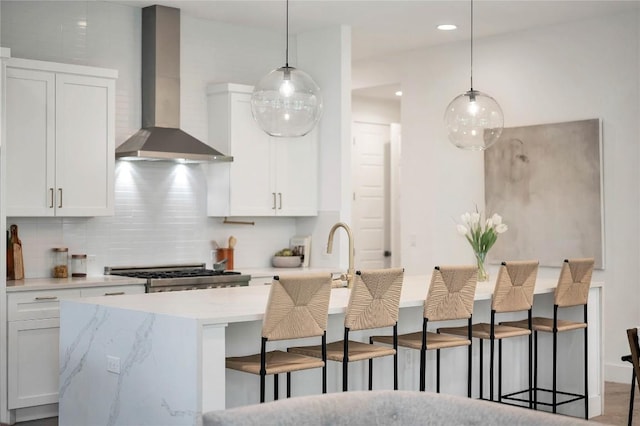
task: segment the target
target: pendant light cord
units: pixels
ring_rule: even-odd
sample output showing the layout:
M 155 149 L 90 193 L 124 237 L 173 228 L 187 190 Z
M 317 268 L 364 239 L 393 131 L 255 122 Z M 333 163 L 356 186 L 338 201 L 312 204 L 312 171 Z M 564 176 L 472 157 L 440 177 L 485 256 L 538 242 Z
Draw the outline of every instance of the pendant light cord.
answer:
M 471 91 L 473 91 L 473 0 L 470 0 L 471 4 L 471 34 L 471 38 L 470 47 L 471 45 L 470 54 L 470 83 Z
M 289 46 L 289 0 L 286 0 L 286 53 L 285 64 L 285 68 L 289 68 L 288 60 Z

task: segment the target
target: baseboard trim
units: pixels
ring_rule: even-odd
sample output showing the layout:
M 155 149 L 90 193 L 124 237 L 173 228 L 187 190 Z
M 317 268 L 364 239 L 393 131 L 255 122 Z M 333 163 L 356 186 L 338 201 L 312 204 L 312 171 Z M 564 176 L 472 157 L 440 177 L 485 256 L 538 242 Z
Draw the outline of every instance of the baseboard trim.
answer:
M 631 380 L 632 371 L 632 367 L 630 363 L 620 361 L 615 363 L 606 363 L 604 373 L 605 381 L 619 383 L 624 383 L 629 384 Z

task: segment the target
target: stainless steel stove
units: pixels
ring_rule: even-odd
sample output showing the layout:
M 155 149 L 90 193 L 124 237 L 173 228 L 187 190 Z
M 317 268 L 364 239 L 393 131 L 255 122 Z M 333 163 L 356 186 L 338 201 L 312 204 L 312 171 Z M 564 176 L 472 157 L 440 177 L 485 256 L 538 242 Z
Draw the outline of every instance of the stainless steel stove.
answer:
M 146 293 L 204 289 L 226 287 L 248 286 L 251 276 L 242 274 L 236 271 L 227 271 L 206 269 L 206 263 L 188 264 L 171 265 L 124 267 L 105 267 L 105 275 L 115 275 L 147 279 Z

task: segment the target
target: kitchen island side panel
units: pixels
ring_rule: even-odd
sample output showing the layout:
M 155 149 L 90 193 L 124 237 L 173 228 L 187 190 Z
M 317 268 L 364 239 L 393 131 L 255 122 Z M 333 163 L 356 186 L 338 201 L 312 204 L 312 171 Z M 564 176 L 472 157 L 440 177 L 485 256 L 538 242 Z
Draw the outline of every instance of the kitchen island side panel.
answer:
M 87 425 L 92 424 L 115 425 L 131 424 L 142 425 L 195 425 L 201 421 L 201 409 L 198 396 L 201 382 L 197 356 L 201 334 L 196 320 L 63 300 L 61 304 L 59 425 Z

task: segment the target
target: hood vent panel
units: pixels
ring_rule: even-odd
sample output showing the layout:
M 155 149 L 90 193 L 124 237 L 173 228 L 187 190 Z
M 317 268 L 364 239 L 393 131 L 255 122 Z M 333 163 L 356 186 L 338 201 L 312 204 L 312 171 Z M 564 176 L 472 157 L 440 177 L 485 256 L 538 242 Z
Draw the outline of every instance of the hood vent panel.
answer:
M 180 9 L 156 5 L 142 8 L 142 128 L 116 149 L 116 159 L 191 162 L 226 162 L 233 161 L 233 157 L 224 155 L 208 145 L 178 128 L 180 123 Z

